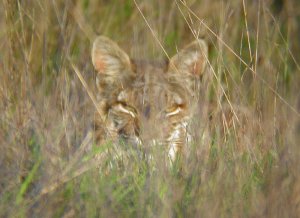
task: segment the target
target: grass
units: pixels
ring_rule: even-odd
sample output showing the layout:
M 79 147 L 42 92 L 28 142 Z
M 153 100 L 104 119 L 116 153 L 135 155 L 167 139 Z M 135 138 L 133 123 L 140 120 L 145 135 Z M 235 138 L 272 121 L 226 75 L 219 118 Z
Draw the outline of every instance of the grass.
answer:
M 3 0 L 0 4 L 0 122 L 0 217 L 298 217 L 300 213 L 300 136 L 300 108 L 299 104 L 300 60 L 299 32 L 300 28 L 300 4 L 295 1 L 241 1 L 237 0 L 227 1 L 210 0 L 168 1 L 143 0 L 99 1 L 86 0 L 70 1 L 55 0 L 51 1 L 13 1 Z M 91 96 L 95 95 L 95 76 L 90 57 L 91 43 L 97 34 L 109 36 L 134 58 L 166 58 L 198 36 L 204 37 L 209 45 L 209 68 L 206 77 L 207 84 L 202 88 L 203 116 L 195 122 L 195 126 L 204 125 L 206 130 L 197 127 L 193 130 L 198 137 L 190 148 L 188 159 L 171 167 L 166 164 L 164 147 L 155 146 L 150 150 L 152 158 L 146 158 L 137 150 L 110 143 L 98 147 L 92 144 L 91 125 L 96 111 Z M 82 81 L 88 83 L 84 87 Z

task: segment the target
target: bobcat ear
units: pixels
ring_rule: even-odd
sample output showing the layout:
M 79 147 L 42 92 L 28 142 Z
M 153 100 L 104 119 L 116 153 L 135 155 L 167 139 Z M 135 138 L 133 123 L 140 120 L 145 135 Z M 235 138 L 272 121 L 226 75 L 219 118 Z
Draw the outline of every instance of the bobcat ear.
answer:
M 200 39 L 196 40 L 180 51 L 170 59 L 169 67 L 169 71 L 175 72 L 191 74 L 196 76 L 200 75 L 204 72 L 206 65 L 208 54 L 208 49 L 207 45 L 204 40 Z
M 113 75 L 118 74 L 122 71 L 131 69 L 130 59 L 128 55 L 121 49 L 119 47 L 117 44 L 108 38 L 104 36 L 99 36 L 94 41 L 91 54 L 94 67 L 100 74 L 108 74 Z

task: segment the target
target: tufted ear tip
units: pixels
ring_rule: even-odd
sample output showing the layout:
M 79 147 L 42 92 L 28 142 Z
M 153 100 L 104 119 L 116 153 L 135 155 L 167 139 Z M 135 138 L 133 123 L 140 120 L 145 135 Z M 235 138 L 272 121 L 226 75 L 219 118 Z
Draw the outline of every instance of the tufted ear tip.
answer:
M 175 67 L 179 72 L 183 72 L 195 75 L 201 75 L 204 71 L 206 66 L 208 55 L 208 47 L 205 41 L 201 39 L 197 39 L 188 45 L 174 56 L 171 58 L 170 63 L 170 68 L 174 68 Z
M 99 36 L 94 40 L 91 53 L 92 61 L 94 68 L 100 73 L 108 73 L 114 71 L 120 71 L 125 68 L 128 68 L 130 65 L 130 61 L 129 57 L 117 44 L 107 37 L 103 36 Z
M 192 48 L 197 50 L 198 49 L 202 50 L 203 52 L 207 52 L 208 48 L 207 43 L 202 39 L 197 39 L 195 40 L 186 46 L 184 49 L 188 49 Z
M 103 55 L 101 51 L 102 50 L 101 48 L 105 43 L 106 42 L 110 40 L 107 37 L 103 36 L 99 36 L 94 40 L 91 53 L 92 61 L 94 68 L 99 72 L 103 72 L 105 69 L 105 63 L 103 59 Z

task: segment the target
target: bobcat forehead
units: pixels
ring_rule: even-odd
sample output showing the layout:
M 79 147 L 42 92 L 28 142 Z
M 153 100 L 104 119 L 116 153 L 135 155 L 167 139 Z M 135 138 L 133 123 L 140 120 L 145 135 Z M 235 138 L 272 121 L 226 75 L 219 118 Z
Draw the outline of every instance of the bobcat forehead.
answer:
M 130 143 L 137 143 L 150 144 L 154 141 L 159 142 L 164 142 L 168 146 L 170 159 L 174 160 L 176 155 L 186 143 L 188 135 L 187 128 L 189 120 L 193 116 L 199 90 L 197 85 L 200 81 L 200 76 L 205 70 L 207 54 L 207 46 L 203 40 L 196 40 L 180 51 L 170 59 L 168 63 L 165 62 L 130 60 L 129 56 L 113 41 L 101 35 L 94 41 L 92 51 L 92 60 L 94 67 L 98 74 L 96 83 L 98 88 L 97 98 L 99 101 L 99 105 L 103 105 L 101 112 L 102 117 L 106 117 L 105 121 L 98 125 L 96 131 L 100 132 L 100 129 L 107 129 L 108 134 L 102 136 L 103 140 L 107 137 L 114 139 L 118 142 L 118 138 L 126 139 Z

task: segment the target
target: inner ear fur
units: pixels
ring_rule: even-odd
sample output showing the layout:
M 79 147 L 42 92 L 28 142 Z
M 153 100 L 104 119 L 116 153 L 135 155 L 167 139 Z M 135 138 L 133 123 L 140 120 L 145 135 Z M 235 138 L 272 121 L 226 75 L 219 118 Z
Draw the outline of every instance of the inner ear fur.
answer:
M 202 75 L 206 67 L 208 54 L 208 47 L 205 41 L 201 39 L 197 39 L 185 47 L 185 48 L 180 51 L 170 59 L 169 68 L 168 72 L 169 71 L 176 74 L 177 73 L 183 73 L 198 76 Z
M 104 74 L 114 76 L 121 76 L 118 74 L 123 73 L 131 73 L 131 64 L 129 56 L 114 42 L 110 39 L 104 36 L 100 36 L 95 39 L 95 40 L 93 44 L 91 54 L 92 58 L 92 62 L 95 69 L 99 74 Z

